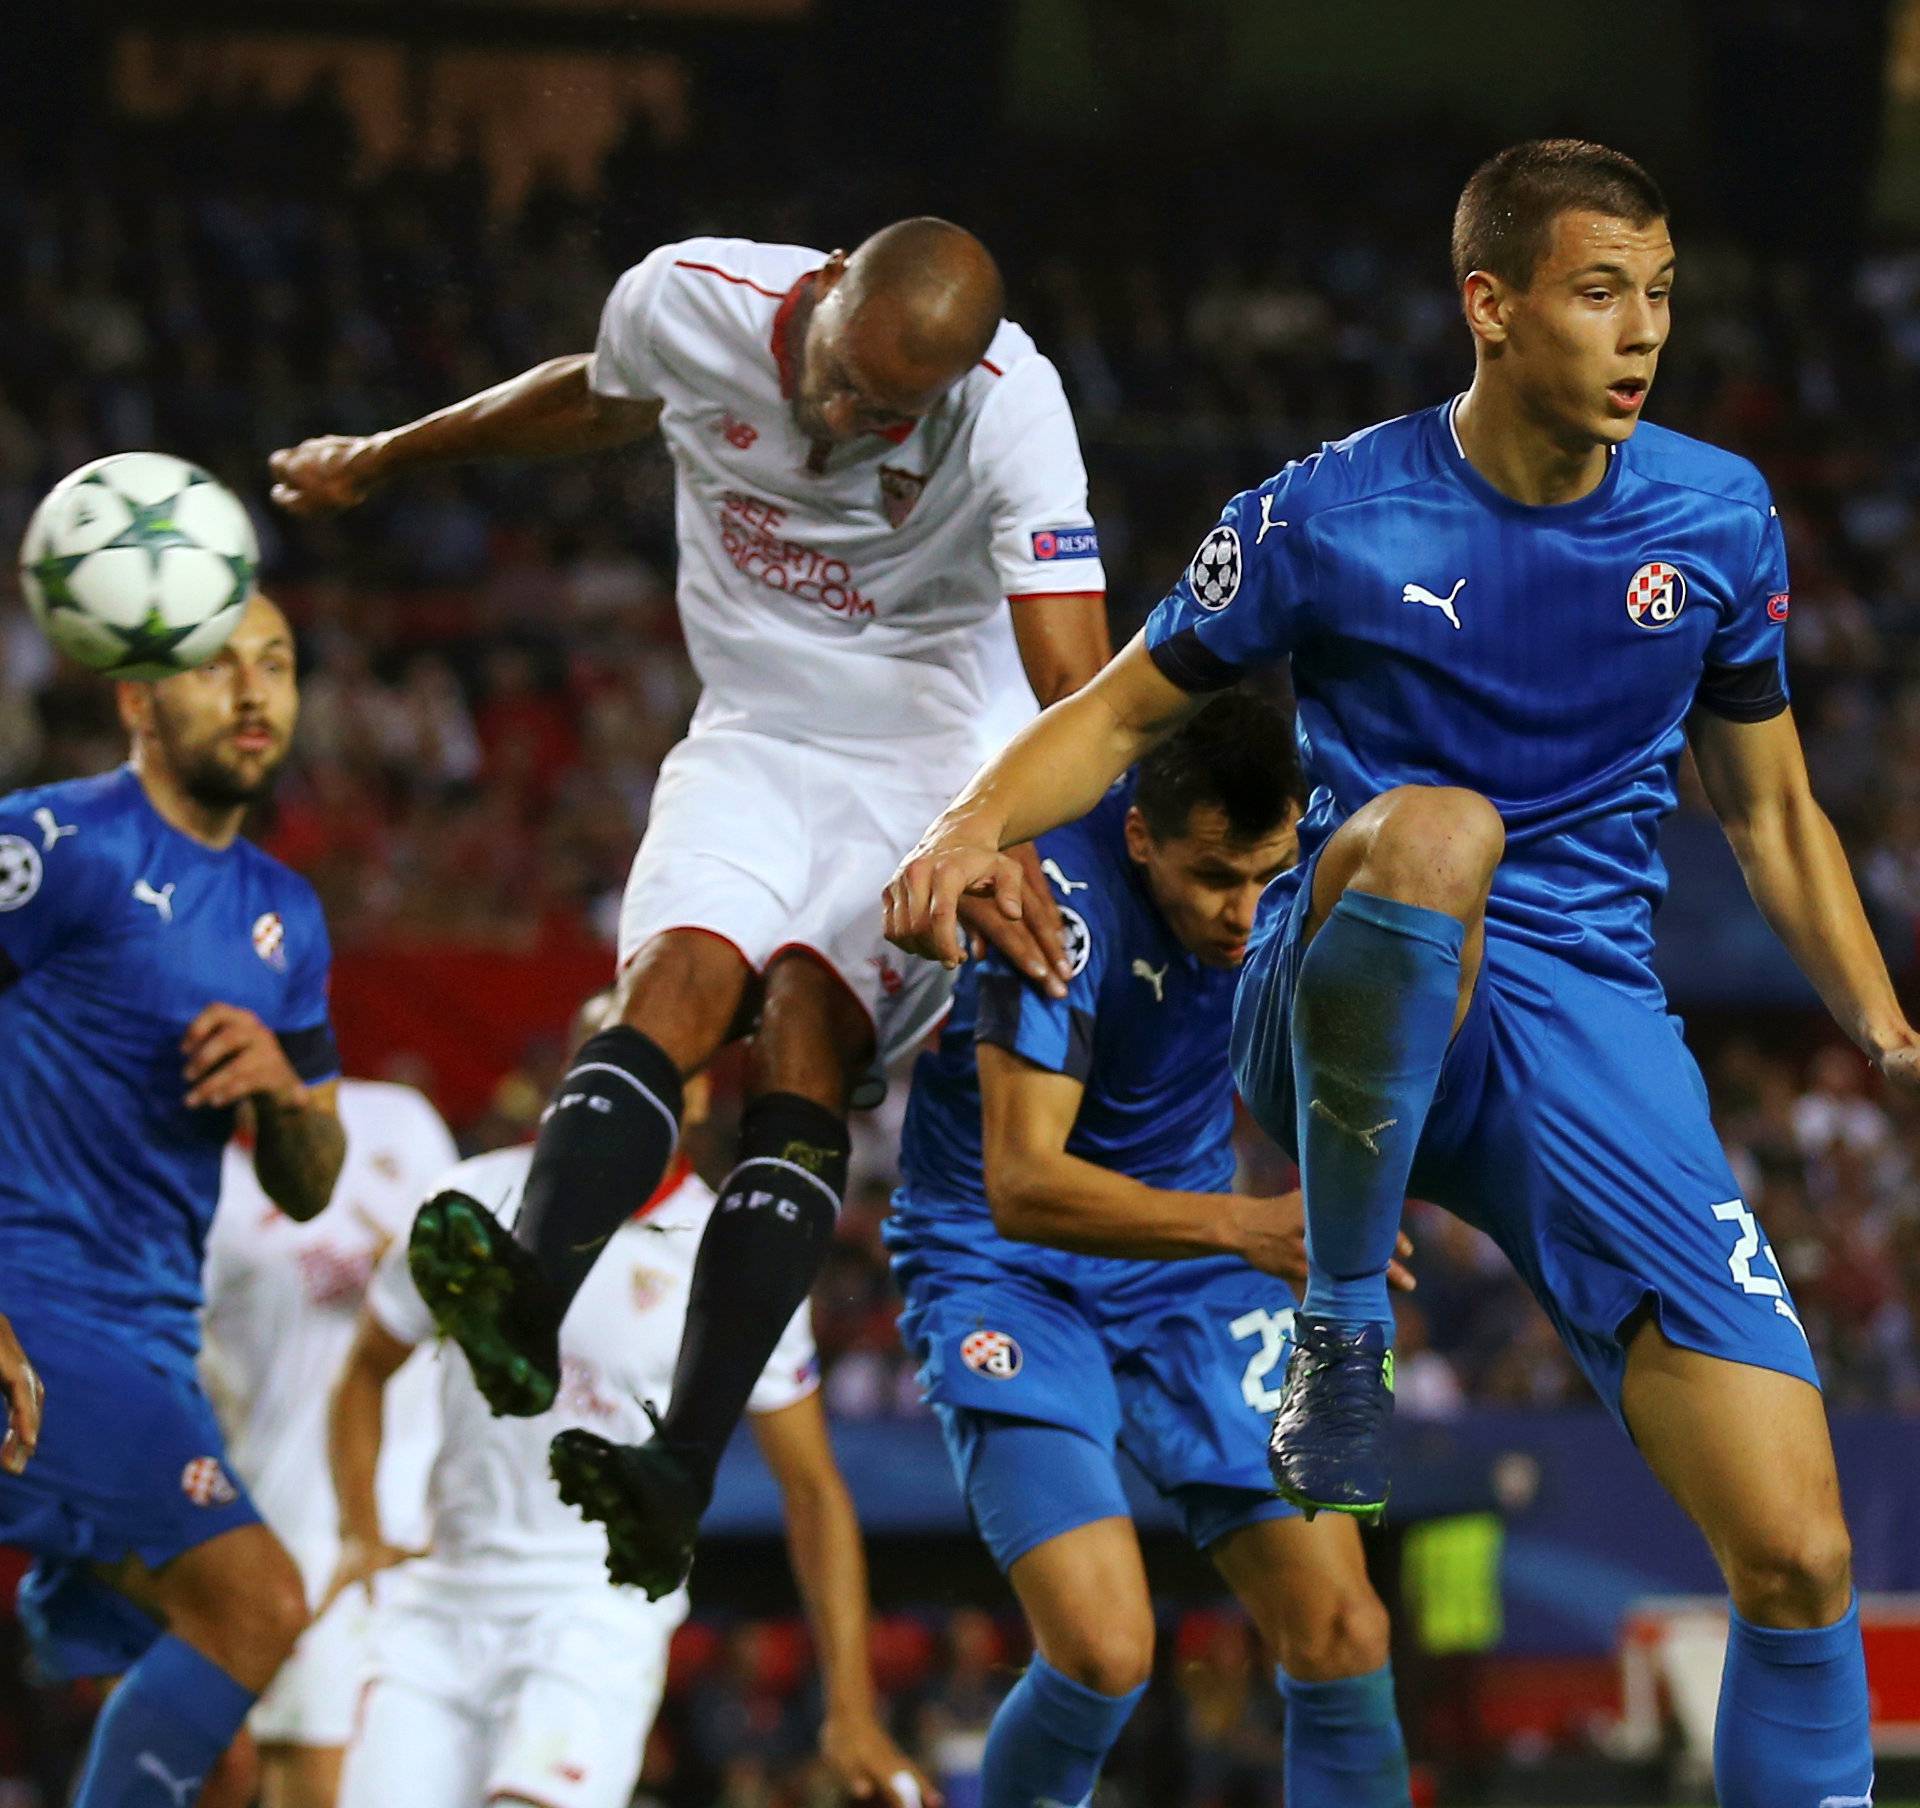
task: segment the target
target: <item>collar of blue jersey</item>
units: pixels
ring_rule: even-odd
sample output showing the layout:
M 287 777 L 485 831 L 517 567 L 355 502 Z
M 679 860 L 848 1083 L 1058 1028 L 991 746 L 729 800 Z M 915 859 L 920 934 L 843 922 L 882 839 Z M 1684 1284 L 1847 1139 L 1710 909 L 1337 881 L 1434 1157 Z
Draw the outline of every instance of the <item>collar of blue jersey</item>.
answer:
M 1440 460 L 1476 498 L 1497 511 L 1538 521 L 1571 521 L 1603 510 L 1611 499 L 1625 463 L 1622 444 L 1610 448 L 1608 467 L 1600 483 L 1589 493 L 1571 502 L 1551 505 L 1529 505 L 1508 496 L 1482 476 L 1465 453 L 1454 425 L 1455 412 L 1464 398 L 1464 392 L 1432 412 L 1432 427 Z

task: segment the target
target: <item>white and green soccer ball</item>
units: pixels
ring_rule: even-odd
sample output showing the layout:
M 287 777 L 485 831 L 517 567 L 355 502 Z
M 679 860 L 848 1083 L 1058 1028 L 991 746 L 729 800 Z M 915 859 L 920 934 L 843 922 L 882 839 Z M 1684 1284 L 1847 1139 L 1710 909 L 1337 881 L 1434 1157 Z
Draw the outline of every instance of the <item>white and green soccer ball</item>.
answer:
M 98 459 L 69 474 L 42 499 L 29 524 L 20 550 L 20 576 L 29 608 L 53 644 L 80 663 L 114 678 L 158 680 L 201 664 L 219 652 L 237 625 L 253 589 L 258 541 L 245 509 L 233 493 L 195 465 L 161 452 L 129 452 Z

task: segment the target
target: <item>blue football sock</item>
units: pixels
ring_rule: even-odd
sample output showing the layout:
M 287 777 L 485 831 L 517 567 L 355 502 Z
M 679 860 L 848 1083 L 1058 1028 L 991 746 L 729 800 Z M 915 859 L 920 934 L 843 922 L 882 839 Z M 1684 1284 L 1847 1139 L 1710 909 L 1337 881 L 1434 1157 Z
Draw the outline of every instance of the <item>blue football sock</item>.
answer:
M 1286 1705 L 1284 1784 L 1288 1803 L 1339 1804 L 1341 1808 L 1408 1808 L 1411 1793 L 1408 1762 L 1396 1708 L 1391 1667 L 1385 1666 L 1370 1674 L 1327 1682 L 1300 1682 L 1279 1670 L 1275 1678 Z
M 1023 1678 L 1000 1706 L 989 1729 L 981 1769 L 981 1808 L 1083 1808 L 1090 1798 L 1101 1767 L 1144 1692 L 1145 1684 L 1120 1698 L 1103 1695 L 1064 1676 L 1037 1653 Z
M 1432 909 L 1350 890 L 1336 904 L 1302 958 L 1293 1004 L 1292 1047 L 1298 1106 L 1299 1153 L 1306 1204 L 1309 1274 L 1304 1310 L 1347 1323 L 1377 1322 L 1392 1330 L 1393 1316 L 1385 1274 L 1394 1253 L 1411 1165 L 1446 1055 L 1458 1000 L 1464 924 Z
M 176 1636 L 161 1637 L 126 1674 L 97 1719 L 83 1776 L 72 1808 L 193 1808 L 201 1786 L 241 1728 L 256 1696 Z
M 1815 1630 L 1758 1627 L 1733 1612 L 1716 1724 L 1714 1777 L 1722 1808 L 1866 1808 L 1873 1786 L 1868 1689 L 1856 1599 L 1840 1622 Z

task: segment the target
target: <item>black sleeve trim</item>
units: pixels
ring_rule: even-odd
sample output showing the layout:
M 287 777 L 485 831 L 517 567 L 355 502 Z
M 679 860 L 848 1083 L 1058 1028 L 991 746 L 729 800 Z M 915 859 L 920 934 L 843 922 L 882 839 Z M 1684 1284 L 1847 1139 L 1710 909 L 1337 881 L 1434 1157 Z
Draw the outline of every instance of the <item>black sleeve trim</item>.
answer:
M 277 1038 L 290 1063 L 303 1082 L 313 1083 L 335 1077 L 341 1072 L 336 1040 L 330 1023 L 323 1022 L 308 1029 L 278 1032 Z
M 22 969 L 18 965 L 4 950 L 0 950 L 0 993 L 4 993 L 23 977 Z
M 1203 693 L 1227 689 L 1237 683 L 1242 675 L 1241 669 L 1229 663 L 1203 644 L 1194 630 L 1189 627 L 1148 649 L 1150 657 L 1162 674 L 1178 687 L 1190 693 Z
M 1018 1042 L 1021 1010 L 1027 983 L 1013 974 L 993 973 L 981 977 L 974 1039 L 976 1044 L 983 1042 L 1026 1057 Z M 1091 1013 L 1076 1007 L 1070 1008 L 1067 1046 L 1060 1072 L 1084 1084 L 1092 1068 L 1094 1019 Z
M 1778 658 L 1768 657 L 1753 661 L 1737 663 L 1707 663 L 1696 694 L 1696 704 L 1724 718 L 1739 722 L 1758 722 L 1776 717 L 1788 707 L 1788 699 L 1781 685 Z

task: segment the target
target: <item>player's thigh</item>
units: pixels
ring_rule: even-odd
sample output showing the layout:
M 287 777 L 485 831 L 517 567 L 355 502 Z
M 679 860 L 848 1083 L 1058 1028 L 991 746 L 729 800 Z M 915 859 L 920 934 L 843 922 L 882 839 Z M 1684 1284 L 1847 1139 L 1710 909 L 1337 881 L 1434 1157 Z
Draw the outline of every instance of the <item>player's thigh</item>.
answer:
M 291 1651 L 308 1621 L 304 1584 L 290 1554 L 263 1522 L 239 1526 L 177 1555 L 155 1570 L 135 1556 L 102 1572 L 106 1580 L 248 1688 L 262 1691 Z
M 1269 1517 L 1244 1526 L 1217 1541 L 1208 1551 L 1217 1569 L 1254 1620 L 1282 1666 L 1297 1681 L 1324 1681 L 1371 1673 L 1387 1662 L 1390 1632 L 1387 1613 L 1368 1579 L 1359 1527 L 1349 1515 L 1321 1514 L 1310 1522 L 1300 1515 Z
M 1109 1696 L 1125 1695 L 1149 1679 L 1153 1660 L 1154 1620 L 1149 1586 L 1137 1533 L 1130 1517 L 1114 1516 L 1094 1520 L 1045 1541 L 1015 1561 L 1007 1572 L 1040 1652 L 1051 1666 L 1088 1688 Z
M 1632 1339 L 1621 1400 L 1628 1425 L 1655 1474 L 1706 1535 L 1742 1614 L 1763 1624 L 1792 1626 L 1827 1625 L 1844 1612 L 1851 1593 L 1850 1548 L 1824 1405 L 1817 1389 L 1798 1377 L 1677 1347 L 1649 1319 Z
M 1649 1316 L 1679 1348 L 1819 1384 L 1812 1354 L 1763 1230 L 1743 1200 L 1710 1117 L 1704 1084 L 1674 1022 L 1654 1003 L 1546 956 L 1503 950 L 1496 978 L 1501 1007 L 1491 1015 L 1473 1112 L 1444 1117 L 1448 1147 L 1424 1147 L 1414 1186 L 1494 1235 L 1531 1288 L 1604 1403 L 1621 1419 L 1628 1341 Z
M 798 1094 L 835 1111 L 844 1111 L 854 1077 L 870 1062 L 875 1048 L 874 1025 L 868 1010 L 832 963 L 810 948 L 794 946 L 777 953 L 765 974 L 759 1022 L 750 1048 L 747 1087 L 753 1097 L 779 1091 Z
M 339 1797 L 344 1745 L 325 1746 L 279 1743 L 260 1743 L 259 1750 L 260 1775 L 259 1792 L 260 1808 L 334 1808 Z
M 728 939 L 700 928 L 670 928 L 646 937 L 621 971 L 614 990 L 620 1021 L 652 1039 L 688 1077 L 703 1068 L 719 1048 L 748 1028 L 758 995 L 757 976 L 738 947 Z
M 490 1733 L 484 1714 L 448 1698 L 441 1690 L 419 1688 L 396 1676 L 382 1674 L 368 1684 L 355 1734 L 343 1761 L 337 1808 L 476 1808 L 482 1800 Z
M 1214 1258 L 1171 1264 L 1104 1264 L 1083 1294 L 1086 1310 L 1098 1318 L 1101 1340 L 1120 1407 L 1119 1443 L 1156 1489 L 1181 1509 L 1189 1539 L 1203 1551 L 1251 1519 L 1286 1510 L 1273 1497 L 1265 1450 L 1292 1334 L 1296 1300 L 1286 1283 L 1233 1258 Z
M 664 1693 L 670 1639 L 685 1612 L 680 1602 L 652 1603 L 596 1586 L 549 1603 L 516 1636 L 512 1675 L 503 1693 L 499 1731 L 483 1787 L 488 1800 L 528 1801 L 549 1808 L 624 1808 L 639 1777 L 648 1736 Z

